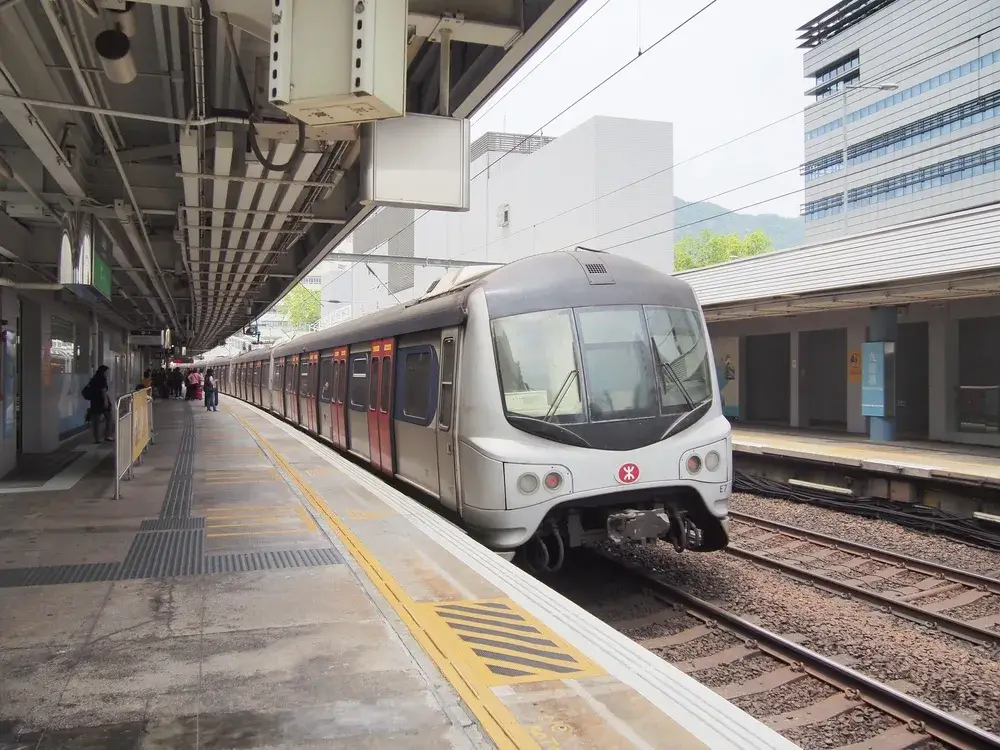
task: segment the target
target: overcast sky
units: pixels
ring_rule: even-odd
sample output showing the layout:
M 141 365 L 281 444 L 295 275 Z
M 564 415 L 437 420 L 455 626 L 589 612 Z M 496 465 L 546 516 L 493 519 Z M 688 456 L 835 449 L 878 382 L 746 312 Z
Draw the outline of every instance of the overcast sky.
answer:
M 551 123 L 545 124 L 614 71 L 699 9 L 707 0 L 591 0 L 555 34 L 473 120 L 473 139 L 490 130 L 532 134 L 544 125 L 543 134 L 558 136 L 597 114 L 666 121 L 674 124 L 675 194 L 688 201 L 709 200 L 734 210 L 764 200 L 746 212 L 798 216 L 802 193 L 780 198 L 774 197 L 802 188 L 802 179 L 796 170 L 803 157 L 802 109 L 808 102 L 803 93 L 808 86 L 802 75 L 802 52 L 797 46 L 795 29 L 833 4 L 833 0 L 770 0 L 766 3 L 721 0 Z M 792 118 L 732 145 L 683 163 L 703 152 L 794 112 Z M 786 174 L 740 190 L 735 188 L 786 170 Z

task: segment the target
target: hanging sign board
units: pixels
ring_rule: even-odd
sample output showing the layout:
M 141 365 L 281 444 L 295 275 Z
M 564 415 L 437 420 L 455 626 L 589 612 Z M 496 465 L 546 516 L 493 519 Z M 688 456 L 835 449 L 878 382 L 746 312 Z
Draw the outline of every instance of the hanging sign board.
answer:
M 58 279 L 65 289 L 91 302 L 110 300 L 112 291 L 112 279 L 110 265 L 112 254 L 111 238 L 91 215 L 66 213 L 62 221 L 60 243 Z

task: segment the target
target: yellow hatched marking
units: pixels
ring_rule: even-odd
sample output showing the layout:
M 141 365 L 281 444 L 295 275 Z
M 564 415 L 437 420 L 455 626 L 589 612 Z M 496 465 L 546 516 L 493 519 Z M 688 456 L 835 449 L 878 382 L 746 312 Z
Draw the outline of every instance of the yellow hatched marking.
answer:
M 449 652 L 477 671 L 478 681 L 491 686 L 580 678 L 604 674 L 603 670 L 595 665 L 546 626 L 508 598 L 496 598 L 442 603 L 422 602 L 415 605 L 424 610 L 424 616 L 433 623 L 438 638 L 449 644 Z
M 453 656 L 454 641 L 449 642 L 440 618 L 432 611 L 414 601 L 346 524 L 267 440 L 239 414 L 234 412 L 233 416 L 264 449 L 271 459 L 301 490 L 311 506 L 322 515 L 371 581 L 379 590 L 422 647 L 479 721 L 485 732 L 501 750 L 525 750 L 541 747 L 526 728 L 520 725 L 510 711 L 481 678 L 482 670 Z

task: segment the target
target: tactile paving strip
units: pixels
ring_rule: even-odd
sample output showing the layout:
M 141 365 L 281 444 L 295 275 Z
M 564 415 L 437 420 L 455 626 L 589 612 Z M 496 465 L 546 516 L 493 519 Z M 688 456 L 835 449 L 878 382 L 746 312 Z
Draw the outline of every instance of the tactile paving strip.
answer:
M 141 532 L 137 534 L 121 566 L 121 579 L 128 579 L 181 576 L 200 573 L 204 544 L 204 529 L 187 529 L 181 530 L 158 532 Z
M 141 532 L 152 531 L 172 531 L 188 529 L 205 529 L 206 521 L 205 517 L 193 517 L 182 519 L 150 519 L 142 521 L 140 528 Z
M 0 569 L 0 588 L 7 588 L 107 581 L 117 579 L 121 565 L 118 561 L 111 563 L 98 563 L 7 569 Z
M 194 421 L 190 405 L 185 403 L 184 423 L 177 456 L 168 484 L 164 502 L 159 515 L 159 520 L 172 519 L 185 519 L 190 516 L 192 507 L 194 458 L 196 447 Z
M 209 574 L 223 573 L 248 572 L 252 571 L 324 566 L 343 563 L 342 559 L 334 548 L 322 548 L 321 549 L 293 550 L 223 554 L 204 557 L 204 572 Z

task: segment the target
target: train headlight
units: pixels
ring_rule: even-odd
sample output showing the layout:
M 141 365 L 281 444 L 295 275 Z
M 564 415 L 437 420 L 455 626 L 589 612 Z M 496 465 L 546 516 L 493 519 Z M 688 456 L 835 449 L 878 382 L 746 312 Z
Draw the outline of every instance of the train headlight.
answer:
M 689 456 L 686 463 L 687 467 L 687 471 L 691 474 L 696 474 L 700 471 L 702 464 L 701 458 L 697 454 Z
M 524 473 L 519 478 L 517 484 L 519 491 L 523 494 L 531 494 L 537 490 L 539 486 L 539 479 L 534 473 Z
M 557 490 L 562 485 L 562 476 L 557 472 L 550 472 L 545 476 L 544 483 L 546 488 L 551 491 Z
M 719 454 L 715 451 L 710 451 L 705 458 L 705 466 L 707 470 L 713 472 L 718 469 L 721 461 Z

